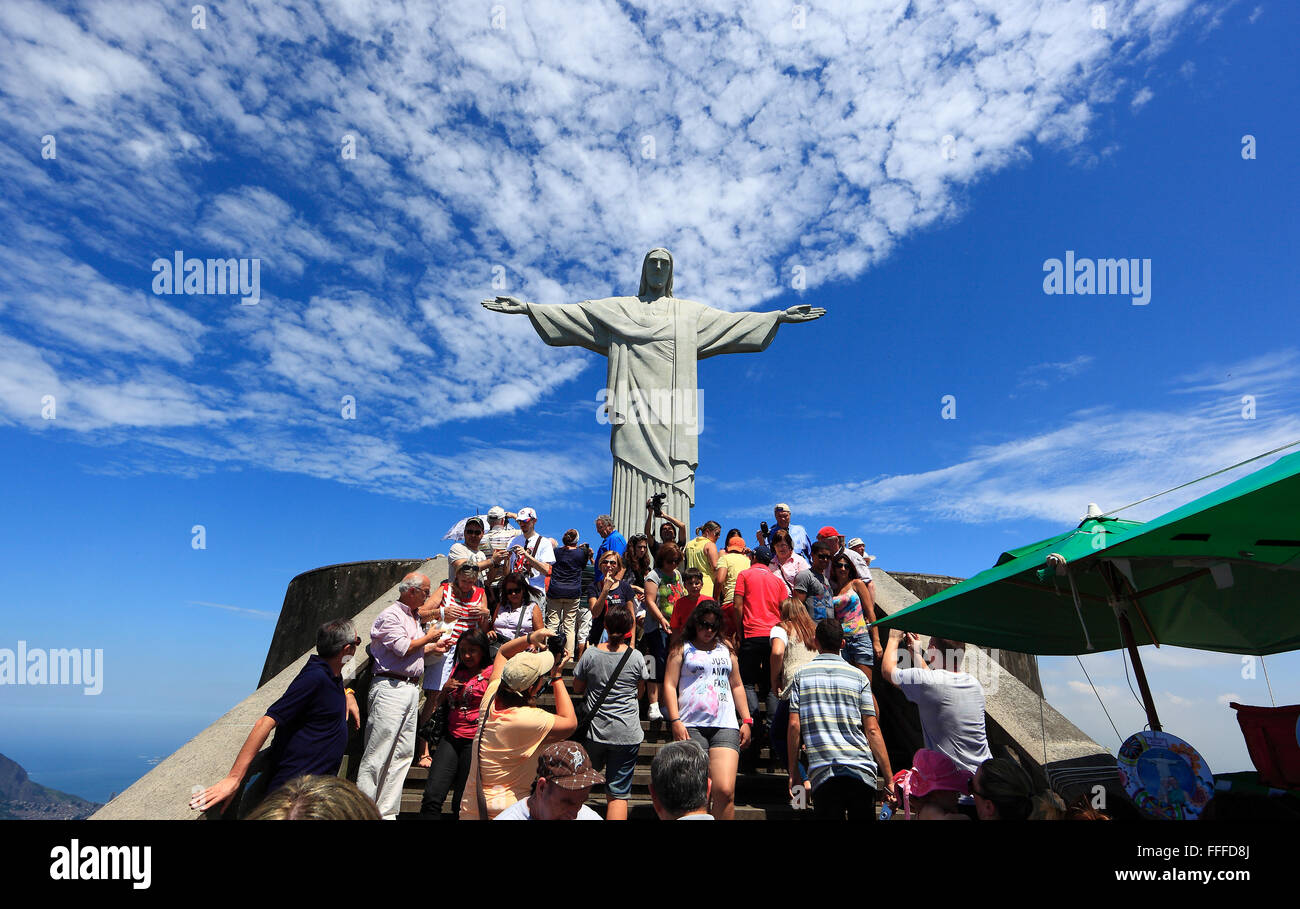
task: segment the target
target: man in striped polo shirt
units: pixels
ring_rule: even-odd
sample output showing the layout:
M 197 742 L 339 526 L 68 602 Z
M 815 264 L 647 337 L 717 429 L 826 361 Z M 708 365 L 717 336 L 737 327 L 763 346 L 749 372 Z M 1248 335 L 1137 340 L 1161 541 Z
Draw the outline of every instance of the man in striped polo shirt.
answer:
M 796 673 L 789 695 L 790 715 L 787 740 L 790 768 L 789 779 L 792 792 L 803 786 L 798 757 L 801 738 L 805 746 L 816 818 L 863 820 L 875 819 L 877 780 L 883 781 L 887 799 L 894 801 L 890 790 L 893 773 L 875 714 L 869 679 L 840 656 L 844 636 L 839 621 L 833 616 L 822 619 L 815 628 L 819 654 Z

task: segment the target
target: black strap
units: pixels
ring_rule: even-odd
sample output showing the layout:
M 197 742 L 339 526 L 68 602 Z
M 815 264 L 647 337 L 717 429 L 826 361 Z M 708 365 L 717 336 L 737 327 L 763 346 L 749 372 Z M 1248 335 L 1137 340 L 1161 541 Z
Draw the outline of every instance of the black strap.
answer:
M 779 563 L 778 562 L 776 573 L 777 575 L 787 587 L 788 592 L 792 595 L 794 591 L 793 587 L 789 581 L 787 580 Z
M 587 712 L 587 716 L 582 725 L 574 732 L 574 738 L 580 739 L 584 737 L 594 717 L 598 712 L 604 701 L 626 665 L 633 651 L 632 647 L 628 644 L 628 648 L 591 709 Z
M 474 745 L 475 749 L 476 777 L 476 795 L 479 814 L 479 820 L 490 820 L 483 785 L 481 753 L 483 735 L 487 719 L 490 713 L 492 703 L 495 699 L 495 691 L 492 698 L 487 699 L 487 706 L 480 711 L 480 718 Z

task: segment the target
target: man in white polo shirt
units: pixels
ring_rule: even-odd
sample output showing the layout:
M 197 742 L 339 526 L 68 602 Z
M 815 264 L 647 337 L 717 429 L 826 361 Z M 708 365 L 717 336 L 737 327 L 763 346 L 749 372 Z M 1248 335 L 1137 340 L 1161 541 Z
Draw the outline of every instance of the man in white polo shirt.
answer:
M 536 532 L 537 515 L 533 507 L 520 508 L 517 519 L 522 532 L 513 538 L 510 545 L 511 557 L 511 571 L 523 571 L 528 573 L 527 581 L 531 589 L 533 603 L 537 604 L 545 615 L 547 582 L 555 561 L 554 550 L 550 540 Z M 574 642 L 568 642 L 566 646 L 569 651 L 576 653 Z

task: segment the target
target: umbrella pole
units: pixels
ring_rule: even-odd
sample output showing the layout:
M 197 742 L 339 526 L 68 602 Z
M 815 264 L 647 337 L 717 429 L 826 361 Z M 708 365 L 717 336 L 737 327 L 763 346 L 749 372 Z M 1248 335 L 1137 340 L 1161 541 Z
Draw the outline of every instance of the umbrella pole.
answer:
M 1131 659 L 1150 725 L 1153 731 L 1161 731 L 1161 727 L 1153 700 L 1128 618 L 1117 610 L 1117 616 L 1122 636 Z
M 1150 727 L 1154 731 L 1161 731 L 1161 727 L 1130 623 L 1126 615 L 1120 609 L 1122 582 L 1117 576 L 1118 570 L 1112 565 L 1103 561 L 1098 567 L 1112 595 L 1112 607 L 1116 615 L 1122 638 L 1131 659 Z

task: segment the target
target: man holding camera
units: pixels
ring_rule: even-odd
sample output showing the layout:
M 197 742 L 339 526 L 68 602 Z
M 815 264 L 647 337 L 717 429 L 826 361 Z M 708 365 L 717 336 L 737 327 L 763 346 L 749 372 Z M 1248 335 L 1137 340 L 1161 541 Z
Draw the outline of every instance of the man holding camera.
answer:
M 647 538 L 652 560 L 657 558 L 659 549 L 662 543 L 669 542 L 675 543 L 680 549 L 685 547 L 687 540 L 686 528 L 684 523 L 669 515 L 663 513 L 662 507 L 667 495 L 659 492 L 646 501 L 647 514 L 643 532 Z M 660 518 L 665 522 L 660 526 L 658 538 L 656 538 L 653 525 L 655 518 Z
M 803 559 L 811 564 L 811 546 L 812 542 L 805 528 L 801 525 L 791 523 L 791 511 L 789 505 L 785 503 L 778 503 L 774 508 L 775 529 L 784 529 L 790 533 L 795 554 L 800 555 Z M 767 540 L 763 538 L 762 543 L 766 544 Z
M 563 640 L 548 629 L 540 629 L 502 645 L 494 661 L 493 672 L 480 709 L 480 724 L 473 745 L 474 751 L 461 807 L 461 819 L 493 818 L 530 793 L 536 767 L 534 757 L 544 744 L 563 741 L 576 732 L 578 721 L 562 678 Z M 536 706 L 536 698 L 549 676 L 556 706 L 553 714 Z M 539 652 L 532 652 L 533 647 L 546 647 Z
M 511 559 L 511 571 L 528 571 L 528 583 L 532 593 L 532 602 L 536 604 L 546 613 L 547 584 L 555 561 L 554 549 L 550 540 L 536 531 L 537 515 L 533 508 L 525 507 L 520 510 L 517 519 L 522 532 L 513 538 L 510 545 Z

